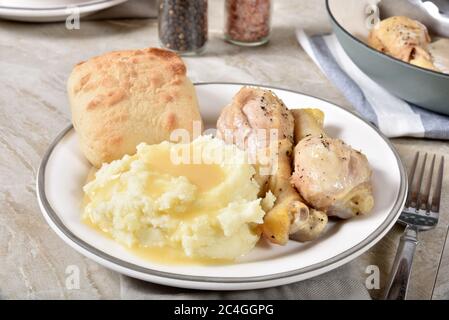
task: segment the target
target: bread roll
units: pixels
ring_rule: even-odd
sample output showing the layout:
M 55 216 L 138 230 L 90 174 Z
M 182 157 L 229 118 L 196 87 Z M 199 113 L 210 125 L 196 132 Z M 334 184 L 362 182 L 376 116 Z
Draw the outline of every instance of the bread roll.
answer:
M 180 128 L 187 129 L 193 139 L 193 122 L 198 121 L 202 129 L 202 124 L 194 86 L 186 76 L 186 68 L 182 60 L 174 53 L 163 49 L 149 48 L 148 49 L 110 52 L 90 59 L 75 66 L 68 80 L 67 89 L 71 108 L 73 125 L 78 134 L 81 148 L 86 157 L 94 166 L 99 167 L 104 163 L 121 158 L 124 154 L 135 154 L 135 147 L 140 143 L 156 144 L 169 139 L 171 131 Z

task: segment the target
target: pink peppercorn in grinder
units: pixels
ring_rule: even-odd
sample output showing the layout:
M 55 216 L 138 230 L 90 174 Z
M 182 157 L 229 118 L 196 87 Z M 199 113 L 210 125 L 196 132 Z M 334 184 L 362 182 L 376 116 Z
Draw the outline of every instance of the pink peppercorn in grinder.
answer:
M 258 46 L 266 43 L 269 39 L 271 28 L 271 15 L 272 7 L 271 0 L 225 0 L 225 25 L 224 36 L 227 41 L 234 44 L 244 46 Z

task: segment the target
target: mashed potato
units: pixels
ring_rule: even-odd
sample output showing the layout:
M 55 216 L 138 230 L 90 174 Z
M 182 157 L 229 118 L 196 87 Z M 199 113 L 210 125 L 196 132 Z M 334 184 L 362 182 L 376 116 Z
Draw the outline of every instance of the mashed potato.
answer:
M 210 136 L 203 136 L 188 144 L 175 144 L 164 142 L 158 145 L 140 144 L 137 148 L 137 153 L 104 165 L 96 174 L 94 180 L 85 185 L 84 190 L 88 200 L 83 213 L 83 218 L 110 235 L 117 241 L 129 247 L 166 247 L 182 249 L 186 256 L 194 258 L 234 259 L 249 252 L 255 245 L 259 238 L 258 225 L 262 224 L 265 212 L 262 208 L 262 199 L 258 198 L 259 186 L 253 178 L 255 170 L 246 160 L 244 152 L 236 148 Z M 274 200 L 270 199 L 263 202 L 264 209 L 271 207 Z

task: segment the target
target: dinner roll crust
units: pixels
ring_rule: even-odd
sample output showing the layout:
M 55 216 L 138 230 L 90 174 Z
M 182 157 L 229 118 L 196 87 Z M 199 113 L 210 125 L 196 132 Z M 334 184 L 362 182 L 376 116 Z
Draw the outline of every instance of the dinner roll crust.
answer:
M 169 139 L 171 132 L 175 129 L 187 129 L 193 140 L 193 122 L 198 121 L 202 125 L 194 86 L 186 76 L 186 68 L 180 57 L 170 51 L 154 48 L 138 50 L 116 51 L 92 58 L 75 66 L 69 78 L 67 87 L 74 128 L 78 134 L 81 148 L 86 157 L 94 166 L 99 167 L 104 163 L 121 158 L 124 154 L 134 154 L 139 143 L 156 144 Z

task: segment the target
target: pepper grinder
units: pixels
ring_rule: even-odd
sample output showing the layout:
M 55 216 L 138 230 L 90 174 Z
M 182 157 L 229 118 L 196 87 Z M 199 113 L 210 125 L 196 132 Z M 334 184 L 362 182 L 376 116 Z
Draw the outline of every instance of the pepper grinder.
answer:
M 205 47 L 208 37 L 208 30 L 207 11 L 208 5 L 207 0 L 159 0 L 159 9 L 158 28 L 160 45 L 165 48 L 173 51 L 182 55 L 192 55 L 202 53 Z

